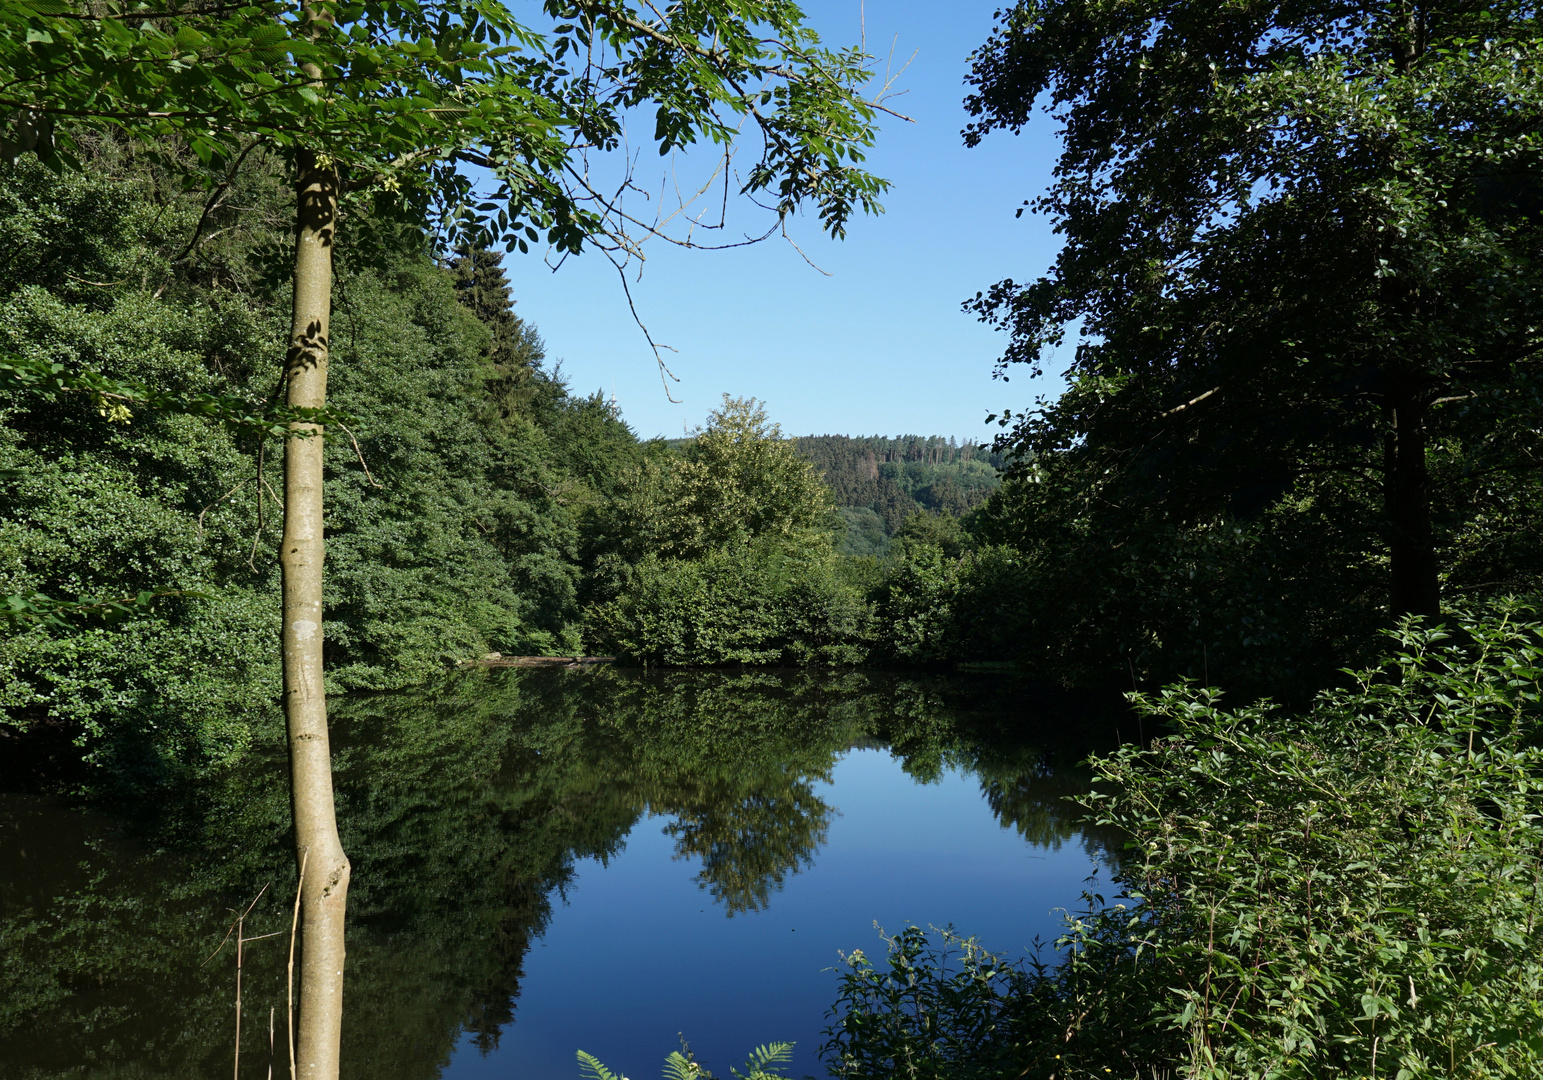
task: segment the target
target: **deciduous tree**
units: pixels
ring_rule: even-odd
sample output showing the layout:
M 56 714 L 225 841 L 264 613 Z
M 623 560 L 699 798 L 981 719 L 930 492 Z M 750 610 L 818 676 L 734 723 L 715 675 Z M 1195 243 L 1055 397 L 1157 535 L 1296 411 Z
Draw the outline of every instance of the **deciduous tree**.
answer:
M 10 0 L 0 8 L 0 109 L 11 110 L 4 152 L 32 152 L 62 168 L 71 163 L 71 125 L 114 125 L 134 137 L 179 139 L 228 176 L 259 143 L 290 155 L 296 200 L 292 333 L 284 367 L 289 407 L 320 410 L 326 401 L 333 254 L 348 193 L 371 191 L 420 216 L 435 210 L 449 240 L 499 236 L 510 250 L 543 242 L 561 256 L 595 246 L 624 261 L 669 215 L 636 216 L 623 198 L 635 189 L 625 165 L 603 189 L 594 157 L 627 148 L 629 114 L 653 112 L 652 142 L 663 155 L 708 143 L 724 186 L 745 125 L 761 137 L 740 183 L 740 192 L 766 201 L 773 231 L 801 206 L 812 205 L 825 229 L 840 236 L 853 209 L 876 210 L 885 184 L 859 167 L 881 102 L 862 93 L 869 76 L 861 50 L 826 50 L 788 0 L 687 0 L 660 6 L 613 0 L 546 0 L 547 35 L 525 27 L 497 0 L 448 0 L 423 4 L 310 2 L 199 4 L 169 0 Z M 336 834 L 322 673 L 323 446 L 321 438 L 291 438 L 286 442 L 283 652 L 304 927 L 298 1066 L 302 1078 L 337 1076 L 343 964 L 343 918 L 350 868 Z M 480 194 L 464 169 L 478 165 L 495 176 L 495 191 Z M 294 430 L 320 434 L 320 426 L 299 422 Z
M 966 142 L 1024 126 L 1039 102 L 1061 123 L 1064 145 L 1049 193 L 1027 205 L 1050 216 L 1067 241 L 1051 271 L 1034 282 L 1002 281 L 968 306 L 1013 336 L 1003 362 L 1037 365 L 1071 332 L 1079 341 L 1062 399 L 1018 416 L 1005 440 L 1043 471 L 1075 458 L 1085 505 L 1114 544 L 1155 522 L 1195 522 L 1231 514 L 1251 516 L 1305 479 L 1332 473 L 1380 505 L 1380 535 L 1367 535 L 1354 559 L 1387 559 L 1390 612 L 1434 615 L 1440 610 L 1442 523 L 1432 517 L 1433 485 L 1486 470 L 1536 467 L 1525 455 L 1498 460 L 1537 427 L 1536 362 L 1543 345 L 1543 185 L 1543 25 L 1531 3 L 1212 2 L 1203 0 L 1023 0 L 1010 8 L 974 61 Z

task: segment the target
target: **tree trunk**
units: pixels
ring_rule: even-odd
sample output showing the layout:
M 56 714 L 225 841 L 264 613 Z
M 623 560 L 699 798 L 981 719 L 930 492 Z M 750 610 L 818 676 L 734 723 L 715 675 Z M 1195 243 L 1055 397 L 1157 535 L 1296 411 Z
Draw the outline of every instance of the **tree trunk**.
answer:
M 1385 450 L 1385 506 L 1391 528 L 1391 570 L 1390 609 L 1393 616 L 1418 615 L 1433 618 L 1440 614 L 1439 577 L 1431 517 L 1425 417 L 1428 407 L 1415 380 L 1402 373 L 1390 373 L 1388 384 L 1390 424 Z
M 323 437 L 318 424 L 291 424 L 291 429 L 312 431 L 309 436 L 286 438 L 284 531 L 281 555 L 283 571 L 283 673 L 297 865 L 303 865 L 300 998 L 296 1067 L 299 1080 L 337 1080 L 339 1066 L 345 939 L 345 904 L 351 869 L 339 839 L 335 815 L 323 674 Z M 305 150 L 297 158 L 297 216 L 292 333 L 286 358 L 287 400 L 291 407 L 322 408 L 326 400 L 332 254 L 339 181 L 334 167 Z

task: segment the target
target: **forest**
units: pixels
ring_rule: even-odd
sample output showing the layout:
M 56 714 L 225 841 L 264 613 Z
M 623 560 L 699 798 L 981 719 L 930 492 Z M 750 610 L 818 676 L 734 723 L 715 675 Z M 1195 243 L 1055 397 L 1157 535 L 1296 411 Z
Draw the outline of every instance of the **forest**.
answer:
M 1000 373 L 1064 363 L 1065 391 L 1028 406 L 996 404 L 997 437 L 788 435 L 760 401 L 731 391 L 686 439 L 644 439 L 600 392 L 570 383 L 520 298 L 505 253 L 630 252 L 637 224 L 594 188 L 573 155 L 621 146 L 619 110 L 657 104 L 660 153 L 757 130 L 763 143 L 742 190 L 781 224 L 803 207 L 835 238 L 888 187 L 861 166 L 885 99 L 865 96 L 870 56 L 818 49 L 792 5 L 547 3 L 557 27 L 540 41 L 499 5 L 192 7 L 14 1 L 0 9 L 0 229 L 0 751 L 26 762 L 25 794 L 166 809 L 146 836 L 194 836 L 249 815 L 252 866 L 292 862 L 302 961 L 300 1039 L 307 1080 L 377 1051 L 338 1029 L 348 863 L 338 829 L 378 868 L 392 863 L 393 800 L 424 805 L 442 749 L 460 805 L 435 811 L 437 868 L 462 817 L 490 835 L 471 902 L 504 952 L 434 923 L 404 868 L 359 899 L 366 920 L 416 904 L 441 1012 L 418 1017 L 437 1047 L 464 1031 L 494 1046 L 531 950 L 581 859 L 611 860 L 644 814 L 668 814 L 704 890 L 730 915 L 761 910 L 818 852 L 833 812 L 812 792 L 849 749 L 886 745 L 913 779 L 974 775 L 1005 827 L 1056 848 L 1079 827 L 1112 877 L 1048 953 L 1014 962 L 950 931 L 890 935 L 886 968 L 857 951 L 844 959 L 824 1060 L 835 1077 L 1495 1077 L 1536 1075 L 1543 1058 L 1543 834 L 1543 544 L 1543 25 L 1529 4 L 1112 4 L 1019 0 L 970 58 L 964 143 L 1002 139 L 1045 111 L 1061 126 L 1054 178 L 1022 208 L 1053 222 L 1061 245 L 1053 264 L 982 288 L 963 309 L 1004 334 Z M 1116 746 L 1010 752 L 997 729 L 905 720 L 934 679 L 985 670 L 1027 686 L 1119 698 Z M 11 899 L 0 942 L 34 942 L 0 1009 L 0 1039 L 72 1001 L 63 941 L 98 925 L 41 922 Z M 608 657 L 622 668 L 544 699 L 536 683 L 474 683 L 507 657 Z M 356 824 L 334 815 L 327 700 L 346 729 L 381 732 L 380 764 L 342 769 Z M 240 866 L 213 861 L 186 892 L 228 901 Z M 248 779 L 287 746 L 293 803 Z M 688 706 L 681 684 L 645 681 L 683 671 L 717 689 Z M 202 1064 L 214 1050 L 192 1038 L 176 1054 Z M 119 915 L 149 902 L 120 882 Z M 155 956 L 125 967 L 167 979 Z M 373 792 L 375 771 L 412 792 Z M 626 60 L 595 61 L 597 38 Z
M 899 438 L 828 436 L 799 437 L 792 441 L 798 452 L 816 465 L 829 487 L 847 529 L 838 546 L 843 555 L 884 554 L 890 542 L 912 516 L 924 511 L 958 518 L 982 504 L 999 485 L 1004 456 L 987 446 L 934 437 L 903 436 Z
M 933 663 L 1009 655 L 977 612 L 972 637 L 957 637 L 951 598 L 1014 557 L 1004 549 L 980 550 L 963 525 L 999 482 L 991 451 L 938 439 L 785 438 L 755 402 L 728 398 L 693 441 L 642 442 L 600 394 L 571 391 L 516 303 L 496 255 L 484 249 L 436 255 L 423 229 L 367 217 L 338 268 L 333 404 L 358 420 L 328 446 L 328 683 L 340 692 L 410 687 L 483 655 L 615 654 L 640 663 Z M 278 571 L 280 456 L 270 440 L 161 409 L 114 411 L 96 391 L 28 387 L 20 377 L 44 363 L 182 394 L 267 395 L 273 378 L 260 361 L 284 332 L 283 188 L 271 182 L 278 164 L 254 158 L 213 216 L 210 239 L 182 252 L 203 200 L 175 187 L 153 153 L 106 138 L 85 146 L 87 168 L 61 177 L 34 160 L 0 168 L 6 229 L 20 240 L 3 282 L 10 386 L 4 420 L 5 595 L 17 598 L 3 650 L 7 723 L 65 725 L 93 759 L 176 771 L 239 756 L 279 679 L 267 632 Z M 115 597 L 164 592 L 121 623 L 86 614 L 72 633 L 40 617 L 39 599 Z

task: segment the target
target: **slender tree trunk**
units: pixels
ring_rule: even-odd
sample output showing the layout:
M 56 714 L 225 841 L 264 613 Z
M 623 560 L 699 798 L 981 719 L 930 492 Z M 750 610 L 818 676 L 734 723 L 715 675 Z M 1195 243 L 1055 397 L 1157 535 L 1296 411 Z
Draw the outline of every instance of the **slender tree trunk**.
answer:
M 1390 611 L 1396 616 L 1409 615 L 1436 616 L 1440 615 L 1440 587 L 1431 516 L 1427 460 L 1426 405 L 1417 382 L 1404 373 L 1390 373 L 1388 383 L 1388 406 L 1390 426 L 1385 447 L 1385 506 L 1391 528 L 1391 560 Z
M 291 426 L 314 434 L 286 439 L 284 532 L 281 556 L 283 571 L 283 671 L 297 865 L 303 865 L 300 998 L 296 1067 L 299 1080 L 336 1080 L 339 1067 L 345 939 L 345 907 L 351 867 L 339 841 L 335 813 L 323 676 L 323 442 L 319 425 L 297 424 Z M 326 401 L 332 251 L 338 195 L 337 171 L 310 151 L 298 154 L 298 196 L 292 333 L 286 361 L 289 406 L 321 409 Z

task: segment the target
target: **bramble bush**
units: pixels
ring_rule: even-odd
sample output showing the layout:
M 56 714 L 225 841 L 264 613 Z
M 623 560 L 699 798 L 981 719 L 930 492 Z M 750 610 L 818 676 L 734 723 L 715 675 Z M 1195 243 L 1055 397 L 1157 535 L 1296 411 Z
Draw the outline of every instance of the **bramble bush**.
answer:
M 1227 711 L 1215 691 L 1185 684 L 1133 700 L 1141 712 L 1168 725 L 1167 736 L 1092 761 L 1100 784 L 1082 800 L 1094 821 L 1130 837 L 1129 853 L 1114 876 L 1118 903 L 1090 895 L 1089 911 L 1070 920 L 1056 957 L 1016 966 L 950 934 L 939 949 L 914 929 L 892 939 L 887 973 L 859 953 L 849 958 L 824 1056 L 840 1078 L 1010 1076 L 1064 1080 L 1083 1077 L 1283 1078 L 1382 1077 L 1399 1080 L 1536 1076 L 1543 1065 L 1543 750 L 1538 745 L 1543 627 L 1520 620 L 1526 609 L 1511 603 L 1447 626 L 1402 625 L 1390 656 L 1295 715 L 1264 703 Z M 963 961 L 950 967 L 950 947 L 961 945 Z

